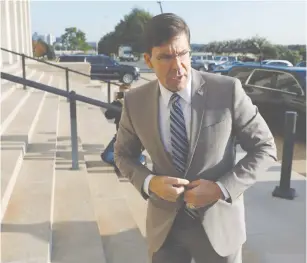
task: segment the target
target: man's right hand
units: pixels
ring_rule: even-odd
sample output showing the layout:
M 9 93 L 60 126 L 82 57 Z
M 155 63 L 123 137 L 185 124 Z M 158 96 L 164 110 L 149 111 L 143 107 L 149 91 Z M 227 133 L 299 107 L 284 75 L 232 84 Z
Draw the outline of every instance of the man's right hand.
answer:
M 174 202 L 176 202 L 177 198 L 183 193 L 185 189 L 184 186 L 189 184 L 189 181 L 185 179 L 173 177 L 165 176 L 154 176 L 150 181 L 149 186 L 149 190 L 154 193 L 159 197 L 167 201 Z

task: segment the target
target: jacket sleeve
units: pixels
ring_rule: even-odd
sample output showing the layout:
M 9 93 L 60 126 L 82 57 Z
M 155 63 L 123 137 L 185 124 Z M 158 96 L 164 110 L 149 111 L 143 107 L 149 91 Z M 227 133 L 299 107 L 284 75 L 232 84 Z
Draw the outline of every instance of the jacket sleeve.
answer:
M 232 109 L 234 133 L 238 140 L 243 150 L 247 152 L 246 156 L 236 164 L 232 170 L 218 180 L 220 181 L 227 190 L 230 195 L 232 201 L 239 197 L 243 192 L 256 182 L 257 175 L 266 172 L 268 166 L 272 164 L 272 162 L 277 160 L 276 155 L 276 147 L 273 136 L 268 126 L 263 118 L 260 114 L 257 107 L 252 103 L 250 98 L 243 89 L 240 81 L 236 79 L 233 86 L 233 109 Z
M 144 192 L 143 187 L 146 177 L 152 173 L 148 168 L 140 163 L 139 159 L 142 149 L 142 145 L 135 131 L 129 115 L 129 102 L 127 102 L 127 96 L 125 96 L 125 101 L 123 105 L 121 117 L 117 134 L 117 138 L 114 147 L 114 157 L 116 165 L 120 171 L 123 176 L 128 177 L 130 181 L 136 188 L 140 192 L 144 199 L 148 199 L 148 195 Z

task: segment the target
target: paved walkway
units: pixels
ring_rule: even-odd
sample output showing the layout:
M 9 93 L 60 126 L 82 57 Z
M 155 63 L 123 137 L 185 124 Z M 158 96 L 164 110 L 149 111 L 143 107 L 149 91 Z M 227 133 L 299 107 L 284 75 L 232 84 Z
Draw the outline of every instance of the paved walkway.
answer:
M 246 215 L 247 229 L 248 239 L 244 247 L 244 263 L 288 263 L 293 262 L 298 263 L 302 263 L 306 262 L 306 182 L 305 177 L 295 172 L 292 173 L 291 187 L 295 189 L 297 193 L 297 197 L 293 200 L 288 200 L 272 197 L 272 192 L 279 183 L 281 165 L 278 163 L 270 167 L 266 173 L 258 176 L 258 182 L 245 193 Z M 238 161 L 246 154 L 241 150 L 238 154 Z

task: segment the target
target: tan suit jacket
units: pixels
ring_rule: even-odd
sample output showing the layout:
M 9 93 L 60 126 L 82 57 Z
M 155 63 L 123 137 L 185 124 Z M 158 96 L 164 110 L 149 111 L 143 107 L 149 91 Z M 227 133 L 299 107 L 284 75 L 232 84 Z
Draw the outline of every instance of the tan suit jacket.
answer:
M 264 172 L 269 164 L 276 159 L 276 149 L 273 137 L 266 123 L 242 88 L 240 81 L 234 78 L 192 70 L 191 132 L 190 150 L 185 177 L 191 181 L 201 178 L 214 181 L 218 180 L 225 186 L 231 197 L 231 203 L 221 200 L 208 207 L 198 209 L 201 216 L 202 224 L 215 251 L 222 256 L 227 256 L 236 252 L 246 239 L 243 192 L 256 182 L 257 174 Z M 121 173 L 129 178 L 131 182 L 148 202 L 146 225 L 148 243 L 150 253 L 156 252 L 162 245 L 171 227 L 178 210 L 182 205 L 182 201 L 171 203 L 153 195 L 149 197 L 143 191 L 144 180 L 149 174 L 175 176 L 179 176 L 172 163 L 171 156 L 166 152 L 160 137 L 159 126 L 159 88 L 158 81 L 156 80 L 129 91 L 126 95 L 115 147 L 115 161 Z M 138 159 L 142 145 L 150 155 L 153 165 L 153 172 L 139 163 Z M 235 145 L 236 137 L 247 154 L 239 163 L 235 164 Z

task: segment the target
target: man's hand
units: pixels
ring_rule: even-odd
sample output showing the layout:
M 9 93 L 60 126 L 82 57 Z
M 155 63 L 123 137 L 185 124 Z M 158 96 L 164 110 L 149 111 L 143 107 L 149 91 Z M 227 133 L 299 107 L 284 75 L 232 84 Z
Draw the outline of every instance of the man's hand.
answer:
M 187 189 L 184 194 L 184 199 L 186 203 L 192 205 L 196 208 L 204 207 L 213 203 L 219 199 L 223 196 L 222 192 L 219 186 L 214 182 L 208 180 L 200 179 L 195 181 L 194 181 L 187 185 Z
M 185 189 L 184 186 L 188 185 L 189 184 L 189 180 L 174 177 L 164 176 L 154 176 L 150 181 L 149 186 L 149 190 L 154 193 L 161 198 L 168 201 L 172 202 L 176 202 L 177 198 L 183 193 Z

